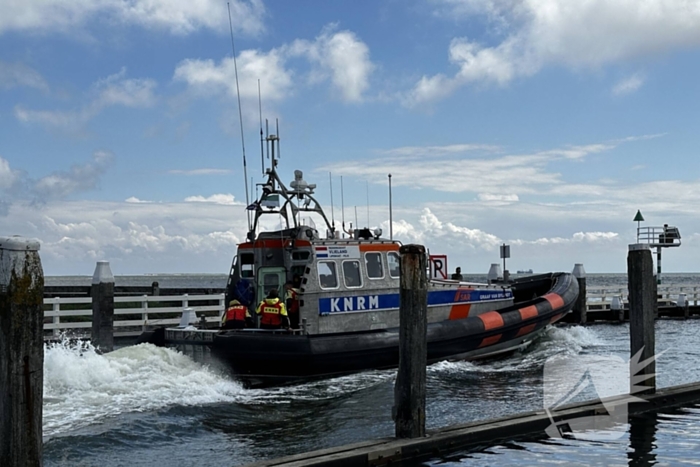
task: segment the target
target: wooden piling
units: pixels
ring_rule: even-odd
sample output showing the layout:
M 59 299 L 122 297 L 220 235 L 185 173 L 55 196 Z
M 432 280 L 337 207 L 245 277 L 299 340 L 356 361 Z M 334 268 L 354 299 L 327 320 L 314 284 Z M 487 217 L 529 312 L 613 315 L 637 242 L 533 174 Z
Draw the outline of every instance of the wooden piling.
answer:
M 0 466 L 7 467 L 42 466 L 42 416 L 43 394 L 43 294 L 44 278 L 39 253 L 39 241 L 18 237 L 0 237 Z
M 425 247 L 421 245 L 410 244 L 400 247 L 400 325 L 399 365 L 395 387 L 395 401 L 394 410 L 395 434 L 397 438 L 415 438 L 425 436 L 426 365 L 427 361 L 427 260 Z
M 93 276 L 91 289 L 92 305 L 92 331 L 91 338 L 93 346 L 97 348 L 102 352 L 111 352 L 114 347 L 113 325 L 114 317 L 114 279 L 108 261 L 98 261 Z
M 628 262 L 629 306 L 631 355 L 630 366 L 630 393 L 652 393 L 656 392 L 655 375 L 655 363 L 653 359 L 655 355 L 654 308 L 656 301 L 656 295 L 654 283 L 652 255 L 648 245 L 640 244 L 629 245 Z M 638 359 L 633 357 L 641 350 L 641 354 Z M 647 387 L 640 392 L 637 388 L 640 386 Z M 638 380 L 645 377 L 649 377 L 642 381 Z M 644 362 L 649 359 L 648 363 Z
M 569 321 L 578 324 L 586 324 L 587 318 L 586 273 L 583 264 L 579 263 L 576 263 L 572 272 L 572 273 L 578 282 L 579 288 L 579 294 L 577 300 L 576 300 L 572 309 L 572 319 Z

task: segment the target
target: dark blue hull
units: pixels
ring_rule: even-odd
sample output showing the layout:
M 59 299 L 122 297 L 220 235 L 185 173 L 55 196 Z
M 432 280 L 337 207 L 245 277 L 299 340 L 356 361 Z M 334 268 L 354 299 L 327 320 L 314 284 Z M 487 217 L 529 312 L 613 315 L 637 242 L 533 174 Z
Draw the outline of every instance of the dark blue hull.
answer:
M 301 379 L 333 376 L 374 369 L 384 369 L 399 366 L 399 328 L 382 330 L 335 334 L 303 335 L 263 332 L 256 330 L 226 331 L 216 334 L 211 345 L 213 356 L 227 363 L 242 380 L 252 385 L 275 384 Z M 539 331 L 549 324 L 557 321 L 571 309 L 578 295 L 578 283 L 571 274 L 559 273 L 532 277 L 513 283 L 515 296 L 537 297 L 506 308 L 492 311 L 473 317 L 427 324 L 427 358 L 429 363 L 450 359 L 474 359 L 487 357 L 513 349 L 532 338 Z

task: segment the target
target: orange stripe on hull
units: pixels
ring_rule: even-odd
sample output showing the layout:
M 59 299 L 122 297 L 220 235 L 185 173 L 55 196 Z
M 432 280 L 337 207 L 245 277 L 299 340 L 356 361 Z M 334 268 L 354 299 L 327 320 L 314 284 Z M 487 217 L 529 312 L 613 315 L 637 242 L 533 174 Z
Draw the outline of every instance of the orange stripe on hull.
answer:
M 467 318 L 472 304 L 457 304 L 451 306 L 450 312 L 449 319 L 454 320 Z
M 533 323 L 533 324 L 520 328 L 516 336 L 516 337 L 520 337 L 528 334 L 534 331 L 536 326 L 537 325 Z
M 501 314 L 495 311 L 490 311 L 477 316 L 483 321 L 485 330 L 488 330 L 503 326 L 504 322 Z
M 564 306 L 564 302 L 563 298 L 559 295 L 555 293 L 549 293 L 543 296 L 551 305 L 553 310 L 556 310 Z
M 502 334 L 497 335 L 484 338 L 479 346 L 479 348 L 480 348 L 492 345 L 498 343 L 502 336 Z
M 370 251 L 399 251 L 399 245 L 392 243 L 379 243 L 375 244 L 371 243 L 367 244 L 362 244 L 358 245 L 361 252 Z
M 519 312 L 522 320 L 524 321 L 531 318 L 539 316 L 538 315 L 538 311 L 536 307 L 537 306 L 532 305 L 524 308 L 519 309 Z

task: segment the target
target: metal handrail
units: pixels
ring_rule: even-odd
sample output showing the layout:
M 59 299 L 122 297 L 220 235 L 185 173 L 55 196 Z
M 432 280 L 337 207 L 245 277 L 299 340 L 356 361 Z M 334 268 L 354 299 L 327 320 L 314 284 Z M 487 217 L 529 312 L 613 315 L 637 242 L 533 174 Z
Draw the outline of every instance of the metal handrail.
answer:
M 122 332 L 120 328 L 133 328 L 139 325 L 143 331 L 150 325 L 170 325 L 179 323 L 181 317 L 171 318 L 156 317 L 159 315 L 177 313 L 182 312 L 184 308 L 190 308 L 197 312 L 217 312 L 217 316 L 204 317 L 208 322 L 219 323 L 225 310 L 225 294 L 197 295 L 191 295 L 185 294 L 177 296 L 123 296 L 114 298 L 114 303 L 140 303 L 139 307 L 125 308 L 118 308 L 114 310 L 115 318 L 119 315 L 141 315 L 141 319 L 135 320 L 114 320 L 114 327 L 115 335 L 138 335 L 142 331 L 134 331 Z M 51 322 L 44 323 L 44 331 L 52 330 L 55 337 L 63 331 L 91 328 L 91 321 L 71 322 L 60 321 L 65 317 L 92 316 L 92 310 L 89 306 L 92 302 L 92 297 L 73 297 L 67 298 L 56 297 L 44 299 L 44 305 L 51 308 L 44 312 L 44 318 L 51 318 Z M 189 306 L 190 301 L 218 300 L 218 305 Z M 153 307 L 148 305 L 155 302 L 173 302 L 173 306 L 163 307 Z M 61 305 L 70 305 L 85 305 L 85 308 L 69 310 L 61 309 Z
M 653 247 L 677 247 L 681 245 L 681 237 L 678 227 L 665 225 L 664 226 L 640 227 L 637 230 L 637 243 L 646 244 Z

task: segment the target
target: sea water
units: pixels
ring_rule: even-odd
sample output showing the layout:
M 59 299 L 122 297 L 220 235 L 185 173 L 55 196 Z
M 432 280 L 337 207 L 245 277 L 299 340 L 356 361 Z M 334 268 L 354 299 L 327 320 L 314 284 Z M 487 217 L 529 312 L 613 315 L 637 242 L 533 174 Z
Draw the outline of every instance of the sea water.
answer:
M 238 382 L 175 351 L 146 344 L 123 348 L 100 356 L 89 344 L 66 341 L 45 346 L 44 400 L 44 464 L 48 466 L 160 466 L 206 466 L 237 465 L 306 451 L 394 435 L 394 426 L 391 417 L 395 371 L 376 371 L 288 387 L 264 389 L 244 389 Z M 551 328 L 523 351 L 504 359 L 485 363 L 443 362 L 428 367 L 426 418 L 428 429 L 543 409 L 543 368 L 550 357 L 587 355 L 629 357 L 629 328 L 627 324 L 601 324 L 587 327 L 565 326 Z M 428 465 L 529 465 L 552 463 L 579 465 L 622 465 L 634 461 L 676 465 L 700 457 L 696 434 L 700 426 L 700 409 L 693 407 L 653 415 L 653 420 L 643 418 L 621 438 L 605 442 L 542 439 L 518 441 L 449 454 L 424 463 Z M 661 387 L 700 381 L 699 346 L 700 320 L 664 320 L 656 322 L 657 353 L 666 350 L 657 363 L 658 383 Z M 624 282 L 624 275 L 603 278 L 607 283 Z M 133 276 L 141 281 L 164 281 L 163 277 Z M 200 287 L 190 278 L 189 287 Z M 699 277 L 688 275 L 688 282 Z

